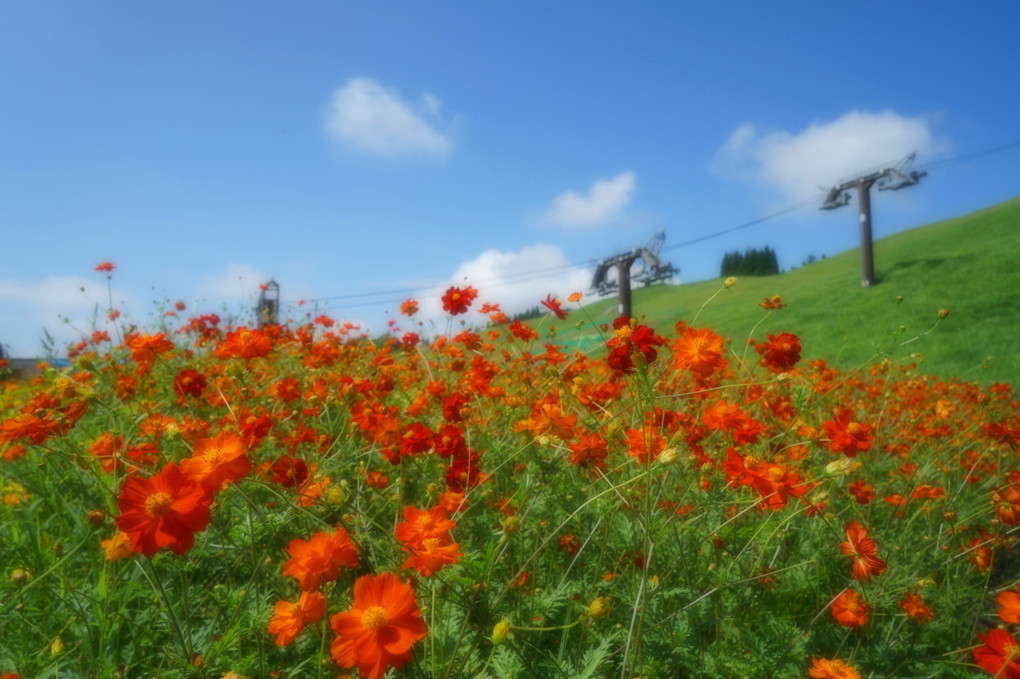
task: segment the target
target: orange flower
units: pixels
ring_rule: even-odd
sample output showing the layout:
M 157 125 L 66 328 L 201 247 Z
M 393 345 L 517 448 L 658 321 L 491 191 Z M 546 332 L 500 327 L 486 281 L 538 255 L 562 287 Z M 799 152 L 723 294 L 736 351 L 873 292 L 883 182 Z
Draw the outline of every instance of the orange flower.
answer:
M 432 537 L 423 539 L 416 547 L 405 547 L 403 551 L 410 551 L 411 555 L 406 560 L 401 569 L 414 568 L 423 576 L 427 577 L 440 570 L 446 565 L 454 564 L 464 554 L 459 549 L 459 543 L 451 543 L 449 537 Z
M 128 347 L 131 351 L 133 360 L 140 364 L 146 365 L 152 362 L 158 354 L 173 350 L 174 344 L 161 333 L 154 335 L 150 335 L 146 334 L 142 335 L 134 334 L 128 336 L 126 343 Z
M 1008 632 L 998 629 L 991 629 L 986 637 L 978 635 L 985 644 L 973 650 L 975 662 L 986 671 L 992 674 L 998 679 L 1020 679 L 1020 647 L 1015 639 Z
M 915 592 L 911 592 L 904 595 L 899 604 L 906 613 L 920 623 L 924 623 L 930 621 L 934 616 L 932 609 L 926 605 L 920 595 Z
M 204 438 L 195 442 L 192 457 L 181 461 L 181 468 L 192 481 L 199 484 L 211 495 L 215 495 L 227 482 L 236 482 L 247 474 L 251 468 L 251 462 L 247 456 L 242 438 L 237 434 L 229 432 L 221 432 L 214 438 Z
M 867 537 L 868 530 L 858 522 L 852 520 L 846 524 L 847 541 L 840 544 L 840 549 L 844 555 L 853 556 L 853 575 L 855 579 L 870 582 L 872 575 L 877 575 L 886 571 L 887 567 L 886 563 L 877 557 L 877 550 L 874 540 Z
M 129 536 L 135 551 L 150 557 L 164 547 L 169 547 L 175 554 L 182 554 L 193 547 L 195 532 L 203 531 L 209 522 L 210 514 L 210 498 L 201 486 L 192 483 L 174 463 L 170 462 L 160 473 L 150 478 L 131 476 L 125 479 L 118 498 L 118 507 L 121 513 L 115 520 L 118 528 Z
M 291 644 L 307 623 L 313 623 L 322 618 L 325 610 L 325 597 L 319 592 L 307 592 L 302 592 L 298 601 L 293 603 L 283 600 L 276 603 L 274 609 L 275 613 L 269 622 L 268 629 L 269 633 L 277 636 L 275 644 L 279 646 L 286 646 Z
M 682 333 L 680 338 L 674 342 L 673 349 L 674 357 L 678 367 L 688 369 L 700 379 L 706 379 L 715 371 L 724 367 L 726 362 L 723 356 L 723 338 L 708 329 L 697 330 L 693 328 L 678 324 L 677 332 Z
M 220 347 L 216 351 L 216 355 L 220 358 L 225 359 L 237 356 L 245 361 L 268 355 L 272 349 L 272 343 L 269 337 L 259 330 L 242 327 L 235 330 L 228 332 Z
M 21 413 L 12 418 L 8 419 L 0 423 L 0 443 L 12 442 L 18 439 L 25 438 L 36 444 L 41 444 L 54 433 L 56 425 L 52 420 L 42 419 L 33 414 Z
M 656 459 L 666 446 L 666 440 L 662 435 L 655 431 L 651 424 L 645 423 L 641 429 L 627 429 L 627 454 L 637 459 L 640 464 L 647 464 Z
M 331 627 L 338 636 L 331 644 L 331 655 L 342 668 L 358 667 L 359 672 L 369 679 L 380 679 L 389 667 L 402 668 L 411 658 L 411 646 L 426 636 L 427 628 L 415 599 L 414 591 L 410 585 L 401 582 L 395 574 L 386 573 L 376 576 L 361 576 L 353 586 L 354 602 L 352 608 L 331 618 Z
M 1020 624 L 1020 594 L 1017 593 L 1020 591 L 1020 585 L 1018 585 L 1018 591 L 1005 591 L 999 594 L 996 600 L 1002 607 L 997 613 L 1004 622 L 1014 624 Z
M 413 316 L 418 310 L 418 302 L 414 300 L 408 299 L 402 303 L 400 309 L 400 313 L 409 317 Z
M 405 506 L 404 511 L 405 522 L 396 525 L 395 532 L 396 538 L 411 548 L 419 546 L 428 538 L 442 538 L 448 536 L 448 531 L 456 526 L 456 522 L 448 519 L 446 510 L 440 505 L 427 510 L 420 510 L 411 506 Z
M 860 627 L 866 623 L 870 607 L 852 590 L 847 588 L 832 603 L 832 613 L 837 622 L 846 627 Z
M 812 666 L 809 670 L 809 676 L 815 679 L 859 679 L 859 675 L 853 667 L 848 665 L 837 659 L 830 660 L 812 657 Z
M 303 592 L 318 589 L 323 580 L 331 581 L 337 579 L 340 566 L 353 568 L 358 565 L 357 551 L 348 534 L 341 526 L 333 533 L 318 532 L 307 542 L 300 539 L 291 540 L 286 550 L 292 557 L 283 565 L 283 575 L 296 577 Z
M 777 310 L 787 306 L 783 304 L 780 295 L 774 295 L 771 297 L 766 297 L 763 302 L 758 305 L 768 310 Z
M 103 262 L 95 267 L 95 271 L 108 273 L 113 271 L 114 265 L 110 262 Z
M 129 556 L 134 553 L 130 538 L 125 532 L 118 531 L 113 537 L 100 543 L 105 553 L 105 560 L 113 562 Z

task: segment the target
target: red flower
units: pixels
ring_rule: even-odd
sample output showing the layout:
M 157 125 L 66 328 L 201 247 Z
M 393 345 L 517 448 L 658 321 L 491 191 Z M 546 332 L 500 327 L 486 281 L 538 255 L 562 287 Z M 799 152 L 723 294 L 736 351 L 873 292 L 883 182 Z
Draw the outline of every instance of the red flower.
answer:
M 269 623 L 268 630 L 270 634 L 278 635 L 275 644 L 279 646 L 286 646 L 291 644 L 307 623 L 313 623 L 321 619 L 325 611 L 325 598 L 320 592 L 303 592 L 297 602 L 280 601 L 275 604 L 274 614 Z
M 342 668 L 358 667 L 358 671 L 369 679 L 380 679 L 390 667 L 401 669 L 411 658 L 411 646 L 426 636 L 427 627 L 421 616 L 412 587 L 401 582 L 395 574 L 386 573 L 376 576 L 363 576 L 354 583 L 354 603 L 349 611 L 334 615 L 331 619 L 331 627 L 338 637 L 331 643 L 331 655 Z
M 192 483 L 174 463 L 170 462 L 160 473 L 150 478 L 131 476 L 125 479 L 117 501 L 120 514 L 116 519 L 117 527 L 129 536 L 135 551 L 147 556 L 153 556 L 160 548 L 169 547 L 175 554 L 182 554 L 193 547 L 195 532 L 203 531 L 209 522 L 210 514 L 209 508 L 210 498 L 200 485 Z
M 850 409 L 841 409 L 837 412 L 835 421 L 824 421 L 823 427 L 830 440 L 829 450 L 837 453 L 841 452 L 850 457 L 855 457 L 858 451 L 864 451 L 870 449 L 873 437 L 870 426 L 866 423 L 859 423 L 852 420 L 852 413 Z
M 334 533 L 317 532 L 308 542 L 300 539 L 292 540 L 286 550 L 293 557 L 284 564 L 283 575 L 296 577 L 303 591 L 308 591 L 318 589 L 323 580 L 331 581 L 338 577 L 340 567 L 354 567 L 358 565 L 357 551 L 345 530 L 339 527 Z
M 761 363 L 771 371 L 777 373 L 787 372 L 799 361 L 801 349 L 798 336 L 784 332 L 779 335 L 767 334 L 768 342 L 757 345 L 754 349 L 762 356 Z
M 186 396 L 198 397 L 202 395 L 208 384 L 207 378 L 199 371 L 192 369 L 183 369 L 174 378 L 173 386 L 176 393 L 183 398 Z
M 443 309 L 453 315 L 458 315 L 466 312 L 478 293 L 473 287 L 469 286 L 462 288 L 451 286 L 442 297 Z
M 978 635 L 985 645 L 977 648 L 973 651 L 975 662 L 986 671 L 992 674 L 998 679 L 1020 679 L 1020 648 L 1014 638 L 1008 632 L 998 629 L 991 629 L 986 637 Z
M 567 317 L 567 313 L 561 307 L 561 302 L 557 299 L 552 298 L 551 293 L 546 299 L 541 301 L 541 304 L 549 309 L 558 319 L 562 320 Z
M 867 537 L 867 529 L 856 521 L 849 521 L 846 526 L 847 542 L 840 543 L 840 549 L 844 555 L 853 556 L 853 575 L 855 579 L 870 582 L 872 574 L 877 575 L 886 571 L 887 567 L 886 563 L 877 557 L 877 550 L 874 540 Z
M 95 270 L 99 272 L 104 272 L 109 273 L 113 271 L 115 267 L 111 262 L 103 262 L 96 266 Z
M 876 496 L 874 487 L 863 480 L 857 480 L 848 485 L 848 490 L 859 504 L 868 504 Z

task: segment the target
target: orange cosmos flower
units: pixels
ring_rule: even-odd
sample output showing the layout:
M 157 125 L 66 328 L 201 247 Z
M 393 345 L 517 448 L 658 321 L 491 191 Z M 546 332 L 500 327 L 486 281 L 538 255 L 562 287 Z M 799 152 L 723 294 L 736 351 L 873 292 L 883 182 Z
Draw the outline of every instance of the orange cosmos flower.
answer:
M 448 537 L 448 531 L 456 526 L 456 522 L 447 518 L 447 510 L 440 505 L 427 510 L 420 510 L 411 506 L 406 506 L 404 510 L 405 521 L 396 526 L 395 532 L 396 538 L 411 548 L 419 546 L 428 538 L 441 538 Z
M 996 600 L 1002 607 L 997 613 L 1004 622 L 1014 624 L 1020 624 L 1020 593 L 1020 585 L 1017 585 L 1017 591 L 1005 591 L 999 594 Z
M 915 592 L 906 593 L 899 603 L 900 607 L 911 617 L 921 624 L 930 621 L 934 616 L 932 609 L 926 605 L 921 596 Z
M 583 296 L 582 292 L 578 291 L 573 293 L 568 297 L 568 301 L 572 303 L 579 302 Z
M 427 577 L 440 570 L 446 565 L 454 564 L 463 554 L 459 549 L 459 543 L 451 543 L 449 537 L 430 537 L 422 540 L 417 546 L 409 548 L 405 546 L 404 551 L 410 551 L 411 555 L 406 560 L 401 569 L 415 568 L 422 576 Z
M 171 461 L 160 473 L 150 478 L 131 476 L 125 479 L 118 498 L 118 507 L 121 513 L 116 519 L 117 527 L 129 536 L 135 551 L 150 557 L 164 547 L 169 547 L 175 554 L 182 554 L 193 547 L 195 532 L 203 531 L 209 522 L 210 514 L 209 506 L 211 499 L 200 485 L 195 484 Z
M 645 423 L 641 429 L 627 429 L 627 454 L 637 459 L 640 464 L 647 464 L 656 459 L 666 446 L 666 440 L 662 435 L 655 431 L 652 425 Z
M 859 675 L 853 667 L 848 665 L 837 659 L 830 660 L 812 657 L 812 666 L 809 670 L 809 676 L 815 679 L 860 679 Z
M 675 341 L 673 347 L 674 357 L 678 367 L 688 369 L 698 377 L 702 379 L 708 378 L 715 370 L 723 368 L 726 362 L 723 356 L 723 338 L 708 329 L 698 330 L 679 323 L 677 329 L 681 335 L 680 339 Z
M 353 589 L 354 603 L 349 611 L 334 615 L 331 619 L 331 627 L 338 636 L 331 644 L 331 655 L 342 668 L 357 667 L 359 672 L 369 679 L 380 679 L 389 667 L 402 668 L 411 658 L 411 646 L 427 635 L 427 625 L 422 621 L 412 586 L 401 582 L 395 574 L 385 573 L 377 576 L 363 576 L 356 581 Z
M 872 574 L 877 575 L 886 571 L 887 567 L 886 563 L 877 557 L 877 550 L 874 540 L 867 537 L 868 530 L 858 522 L 852 520 L 846 524 L 847 541 L 840 544 L 840 550 L 845 555 L 853 557 L 853 575 L 855 579 L 870 582 Z
M 109 273 L 113 271 L 115 267 L 111 262 L 103 262 L 95 267 L 95 271 Z
M 33 414 L 21 413 L 0 423 L 0 443 L 6 443 L 25 438 L 36 444 L 44 443 L 54 432 L 57 425 L 49 419 L 42 419 Z
M 780 295 L 774 295 L 771 297 L 766 297 L 763 302 L 758 305 L 768 310 L 777 310 L 787 306 L 783 304 Z
M 852 589 L 846 589 L 834 601 L 831 608 L 834 618 L 842 625 L 846 627 L 860 627 L 866 623 L 870 608 Z
M 181 468 L 192 481 L 199 484 L 211 495 L 216 495 L 226 483 L 238 481 L 251 470 L 251 462 L 247 456 L 242 438 L 237 434 L 229 432 L 221 432 L 214 438 L 204 438 L 195 442 L 192 457 L 181 461 Z
M 269 633 L 277 636 L 275 644 L 279 646 L 286 646 L 291 644 L 307 623 L 313 623 L 322 618 L 325 610 L 325 597 L 319 592 L 307 592 L 303 592 L 297 602 L 279 601 L 274 606 L 275 613 L 269 622 L 268 629 Z
M 318 589 L 323 580 L 331 581 L 338 577 L 340 567 L 354 567 L 358 565 L 357 551 L 348 534 L 341 526 L 333 533 L 318 532 L 308 541 L 293 539 L 286 548 L 291 557 L 283 566 L 283 575 L 296 577 L 303 592 Z
M 118 531 L 113 537 L 107 540 L 101 541 L 100 545 L 103 549 L 105 553 L 104 559 L 112 562 L 129 556 L 134 553 L 130 538 L 125 532 Z
M 413 316 L 418 310 L 418 302 L 412 299 L 408 299 L 402 303 L 400 309 L 400 313 L 409 317 Z
M 238 357 L 246 361 L 268 355 L 272 349 L 271 339 L 260 330 L 242 327 L 227 333 L 221 345 L 215 352 L 218 357 L 223 359 Z
M 132 358 L 140 364 L 146 365 L 152 362 L 158 354 L 173 350 L 174 345 L 162 332 L 155 335 L 143 334 L 145 335 L 133 334 L 128 336 L 126 343 L 132 354 Z
M 985 644 L 973 650 L 975 662 L 986 671 L 992 674 L 998 679 L 1020 679 L 1020 647 L 1015 639 L 1008 632 L 998 629 L 991 629 L 986 637 L 978 635 Z

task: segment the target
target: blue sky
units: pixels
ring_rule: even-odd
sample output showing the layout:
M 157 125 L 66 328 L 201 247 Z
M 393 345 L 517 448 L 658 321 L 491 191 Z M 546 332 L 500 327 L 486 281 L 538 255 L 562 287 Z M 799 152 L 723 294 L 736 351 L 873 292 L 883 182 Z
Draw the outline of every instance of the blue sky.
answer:
M 771 245 L 787 269 L 809 256 L 840 252 L 857 245 L 856 203 L 831 213 L 815 210 L 828 183 L 918 150 L 917 166 L 936 163 L 919 186 L 873 195 L 875 237 L 967 212 L 1020 195 L 1020 148 L 965 162 L 953 158 L 1020 140 L 1016 3 L 878 2 L 859 11 L 832 3 L 450 2 L 161 2 L 0 2 L 0 342 L 16 357 L 37 354 L 43 327 L 64 343 L 90 327 L 92 310 L 107 303 L 106 278 L 93 267 L 113 261 L 113 300 L 137 323 L 151 322 L 164 300 L 184 300 L 190 313 L 239 313 L 253 305 L 258 284 L 275 276 L 285 300 L 320 299 L 319 310 L 381 331 L 402 297 L 417 296 L 427 310 L 435 291 L 465 279 L 511 312 L 588 286 L 588 262 L 666 231 L 666 246 L 721 231 L 794 204 L 811 205 L 793 214 L 666 254 L 687 281 L 716 277 L 724 252 Z M 563 266 L 545 276 L 505 276 Z

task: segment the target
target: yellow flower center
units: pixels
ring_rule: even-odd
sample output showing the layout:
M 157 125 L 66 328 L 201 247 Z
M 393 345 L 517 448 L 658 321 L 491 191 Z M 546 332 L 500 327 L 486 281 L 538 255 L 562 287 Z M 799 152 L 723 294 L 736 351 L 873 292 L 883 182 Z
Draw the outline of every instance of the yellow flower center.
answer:
M 855 422 L 850 422 L 847 426 L 847 430 L 851 435 L 855 435 L 861 432 L 861 425 Z
M 431 530 L 436 525 L 431 514 L 426 512 L 419 515 L 415 520 L 415 524 L 420 530 L 424 531 Z
M 147 515 L 153 518 L 157 518 L 163 516 L 171 507 L 172 499 L 168 493 L 160 491 L 152 494 L 145 500 L 145 511 Z
M 423 551 L 428 552 L 433 552 L 437 550 L 439 546 L 439 539 L 434 537 L 429 538 L 425 538 L 422 542 Z
M 215 447 L 211 447 L 204 452 L 202 456 L 203 460 L 211 464 L 216 464 L 219 460 L 222 455 L 222 452 L 220 448 L 213 446 Z
M 633 329 L 628 325 L 623 325 L 615 330 L 616 337 L 622 341 L 626 342 L 630 339 L 633 333 Z
M 376 632 L 386 626 L 387 622 L 386 610 L 380 606 L 372 606 L 364 612 L 361 620 L 362 626 L 371 631 Z

